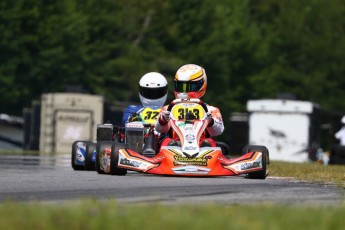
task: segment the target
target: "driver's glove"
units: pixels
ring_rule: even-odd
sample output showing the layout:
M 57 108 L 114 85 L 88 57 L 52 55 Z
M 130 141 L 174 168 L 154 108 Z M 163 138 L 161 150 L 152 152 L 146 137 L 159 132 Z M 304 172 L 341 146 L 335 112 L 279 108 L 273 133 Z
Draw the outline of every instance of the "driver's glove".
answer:
M 162 111 L 162 118 L 164 122 L 168 122 L 170 117 L 170 112 L 165 110 L 166 111 Z
M 214 123 L 214 118 L 213 120 L 211 112 L 207 112 L 207 118 L 206 119 L 208 120 L 208 124 L 207 127 L 211 127 Z
M 129 122 L 140 121 L 141 121 L 141 120 L 138 114 L 134 113 L 132 114 L 131 114 L 128 120 Z
M 162 111 L 160 116 L 158 120 L 161 125 L 166 125 L 168 123 L 170 116 L 170 112 L 165 110 L 166 111 Z

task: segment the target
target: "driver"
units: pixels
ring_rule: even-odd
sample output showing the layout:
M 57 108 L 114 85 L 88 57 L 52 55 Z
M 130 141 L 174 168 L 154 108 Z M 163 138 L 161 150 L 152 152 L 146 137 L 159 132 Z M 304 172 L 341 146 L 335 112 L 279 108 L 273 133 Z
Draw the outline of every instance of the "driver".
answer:
M 120 130 L 114 135 L 114 138 L 117 138 L 120 142 L 124 142 L 125 138 L 125 127 L 127 122 L 138 121 L 143 121 L 143 119 L 151 124 L 154 124 L 158 117 L 159 111 L 166 101 L 168 92 L 168 84 L 166 78 L 161 74 L 157 72 L 149 72 L 142 76 L 139 82 L 139 97 L 142 104 L 136 105 L 128 105 L 123 114 L 122 121 L 122 126 Z M 161 135 L 154 130 L 154 138 L 152 143 L 144 146 L 150 150 L 146 150 L 151 152 L 150 148 L 157 148 L 158 139 Z M 148 108 L 152 109 L 144 116 L 144 110 Z M 145 140 L 149 135 L 148 131 L 145 135 Z M 148 118 L 148 113 L 150 115 Z M 146 151 L 145 148 L 143 151 Z
M 154 110 L 160 109 L 166 101 L 168 92 L 168 84 L 166 78 L 161 74 L 157 72 L 149 72 L 142 76 L 139 82 L 139 97 L 142 104 L 136 105 L 129 105 L 125 110 L 123 114 L 122 121 L 122 127 L 125 127 L 126 122 L 131 121 L 134 119 L 140 119 L 135 116 L 139 114 L 144 108 L 148 107 Z
M 205 69 L 197 65 L 193 64 L 186 64 L 178 69 L 175 75 L 174 84 L 174 92 L 175 98 L 179 98 L 182 95 L 188 95 L 188 98 L 201 98 L 205 94 L 207 86 L 207 79 Z M 216 145 L 214 140 L 208 137 L 218 136 L 224 132 L 224 126 L 221 114 L 219 109 L 211 105 L 207 105 L 208 110 L 207 117 L 209 122 L 207 128 L 206 127 L 207 132 L 203 136 L 203 140 L 200 140 L 201 146 L 210 146 L 215 147 Z M 170 129 L 169 120 L 170 112 L 166 110 L 168 106 L 164 106 L 161 111 L 158 119 L 155 125 L 156 131 L 163 133 L 167 133 Z M 172 145 L 177 143 L 167 143 L 163 142 L 162 145 Z M 177 135 L 173 133 L 172 135 L 172 139 L 176 139 Z

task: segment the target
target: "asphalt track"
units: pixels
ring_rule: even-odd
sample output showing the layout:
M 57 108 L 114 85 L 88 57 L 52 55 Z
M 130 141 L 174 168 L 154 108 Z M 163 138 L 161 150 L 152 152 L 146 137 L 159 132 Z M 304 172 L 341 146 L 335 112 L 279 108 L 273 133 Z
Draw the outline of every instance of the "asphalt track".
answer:
M 10 156 L 0 155 L 0 203 L 6 201 L 28 201 L 67 202 L 84 198 L 114 199 L 118 202 L 127 204 L 132 203 L 193 204 L 208 203 L 231 204 L 249 204 L 264 203 L 298 205 L 334 205 L 343 204 L 345 200 L 344 188 L 332 185 L 324 185 L 300 182 L 290 179 L 269 177 L 265 180 L 251 180 L 241 176 L 229 177 L 198 178 L 172 177 L 141 174 L 134 172 L 130 172 L 125 176 L 100 175 L 93 171 L 75 171 L 71 168 L 69 155 L 56 157 L 46 156 Z

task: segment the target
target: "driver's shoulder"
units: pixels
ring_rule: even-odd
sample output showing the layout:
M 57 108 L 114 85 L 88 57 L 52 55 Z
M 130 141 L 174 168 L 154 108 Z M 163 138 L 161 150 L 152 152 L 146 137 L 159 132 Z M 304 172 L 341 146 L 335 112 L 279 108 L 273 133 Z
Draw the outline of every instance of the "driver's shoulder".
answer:
M 126 109 L 125 108 L 125 112 L 135 113 L 142 109 L 144 107 L 141 105 L 135 105 L 131 104 L 133 105 L 128 105 Z
M 213 106 L 206 103 L 206 105 L 208 109 L 209 112 L 216 111 L 220 111 L 218 107 Z

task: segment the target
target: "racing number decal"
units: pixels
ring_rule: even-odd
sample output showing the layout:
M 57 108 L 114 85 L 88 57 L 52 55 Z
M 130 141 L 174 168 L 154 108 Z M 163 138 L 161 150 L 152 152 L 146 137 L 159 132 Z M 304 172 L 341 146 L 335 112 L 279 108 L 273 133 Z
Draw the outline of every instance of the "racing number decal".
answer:
M 182 109 L 184 108 L 179 108 L 178 111 L 179 114 L 178 119 L 180 120 L 185 119 L 186 114 L 191 113 L 193 114 L 195 119 L 200 119 L 199 110 L 197 109 L 187 109 L 189 108 Z
M 161 109 L 158 109 L 154 110 L 150 108 L 146 108 L 142 111 L 141 116 L 143 121 L 150 124 L 154 124 L 157 119 Z
M 156 121 L 158 114 L 159 116 L 159 112 L 155 111 L 147 111 L 146 113 L 146 117 L 145 115 L 144 120 L 146 120 L 155 119 Z
M 173 118 L 177 120 L 183 120 L 185 119 L 187 114 L 190 113 L 193 115 L 193 119 L 202 119 L 204 116 L 204 110 L 201 105 L 192 103 L 188 104 L 178 104 L 173 107 L 171 113 L 172 111 Z

